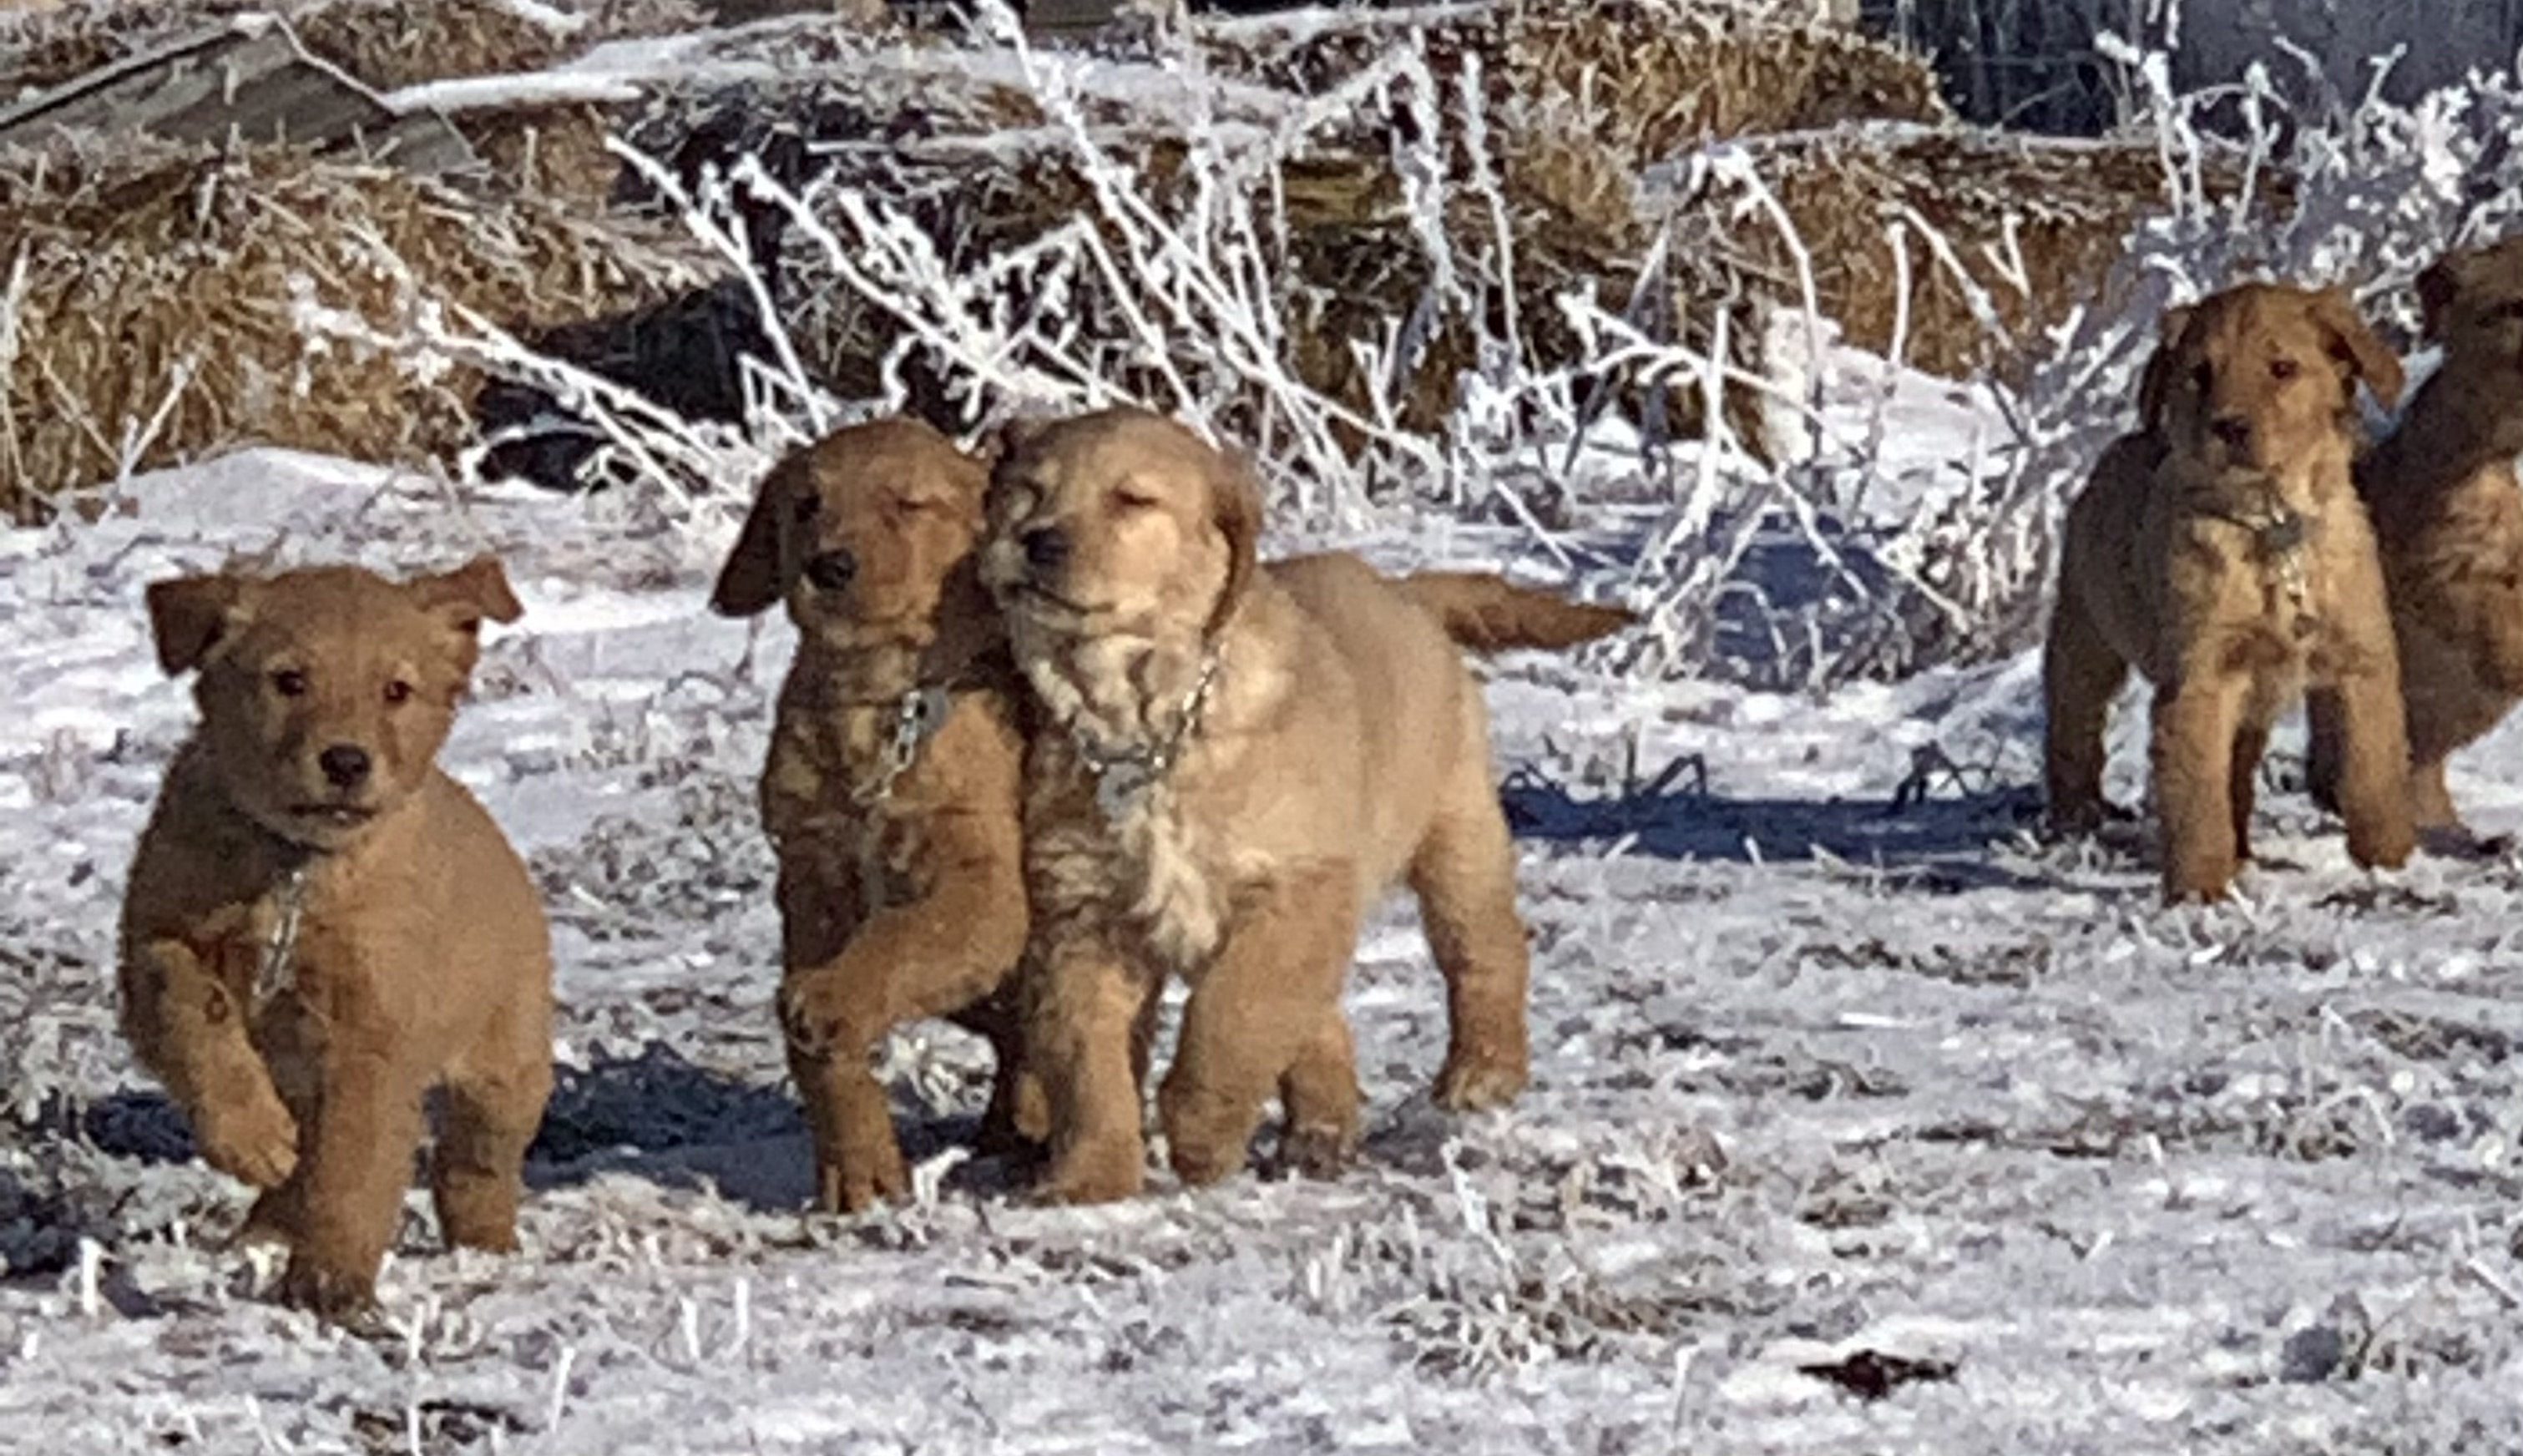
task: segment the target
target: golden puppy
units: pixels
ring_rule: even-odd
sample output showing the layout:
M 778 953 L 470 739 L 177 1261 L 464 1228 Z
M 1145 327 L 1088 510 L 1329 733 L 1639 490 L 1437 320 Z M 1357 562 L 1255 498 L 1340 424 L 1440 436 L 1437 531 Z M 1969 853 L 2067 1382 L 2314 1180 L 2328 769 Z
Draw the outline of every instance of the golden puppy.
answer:
M 2149 751 L 2153 795 L 2164 825 L 2163 888 L 2168 900 L 2221 898 L 2248 850 L 2254 780 L 2272 722 L 2312 682 L 2334 693 L 2341 709 L 2348 847 L 2358 865 L 2398 867 L 2412 849 L 2411 820 L 2401 782 L 2406 752 L 2397 662 L 2372 533 L 2351 481 L 2357 381 L 2389 404 L 2402 387 L 2400 361 L 2366 327 L 2346 291 L 2249 284 L 2167 312 L 2140 387 L 2141 430 L 2110 446 L 2067 515 L 2059 589 L 2044 649 L 2047 801 L 2054 823 L 2084 827 L 2102 816 L 2105 717 L 2132 666 L 2155 687 Z
M 2418 390 L 2397 433 L 2376 446 L 2358 468 L 2358 484 L 2375 528 L 2392 606 L 2409 736 L 2411 808 L 2422 833 L 2442 848 L 2470 853 L 2488 848 L 2460 822 L 2445 783 L 2446 759 L 2495 727 L 2523 695 L 2523 484 L 2518 484 L 2514 457 L 2523 450 L 2523 237 L 2435 261 L 2416 281 L 2427 336 L 2445 346 L 2442 367 Z M 2337 707 L 2318 695 L 2311 706 L 2311 779 L 2316 797 L 2335 804 L 2344 749 Z
M 973 555 L 987 493 L 987 471 L 926 423 L 890 419 L 843 429 L 787 458 L 765 479 L 712 597 L 717 612 L 751 616 L 784 599 L 800 640 L 781 694 L 759 800 L 766 831 L 778 851 L 785 973 L 780 1002 L 790 1064 L 814 1138 L 819 1206 L 840 1212 L 907 1194 L 909 1182 L 883 1089 L 869 1060 L 890 1029 L 911 1018 L 952 1016 L 993 1041 L 1000 1082 L 984 1136 L 1012 1134 L 1021 1054 L 1014 1009 L 993 999 L 1021 958 L 1027 927 L 1022 859 L 1020 697 L 999 613 L 979 584 Z
M 1129 1196 L 1143 1185 L 1139 1084 L 1156 995 L 1168 970 L 1193 983 L 1174 1058 L 1158 1096 L 1172 1167 L 1187 1184 L 1208 1184 L 1239 1169 L 1265 1101 L 1281 1100 L 1286 1160 L 1318 1173 L 1345 1161 L 1357 1142 L 1359 1095 L 1340 994 L 1363 916 L 1396 880 L 1408 879 L 1450 992 L 1451 1045 L 1434 1096 L 1449 1108 L 1495 1107 L 1526 1085 L 1528 947 L 1514 905 L 1514 858 L 1493 781 L 1484 701 L 1448 630 L 1490 647 L 1574 643 L 1614 630 L 1628 615 L 1464 574 L 1427 578 L 1405 591 L 1346 554 L 1257 564 L 1262 499 L 1248 473 L 1182 428 L 1145 411 L 1117 409 L 1013 434 L 996 473 L 984 576 L 1005 606 L 1018 662 L 1049 720 L 1033 734 L 1026 788 L 1027 858 L 1036 919 L 1027 1051 L 1048 1098 L 1054 1137 L 1045 1196 L 1079 1202 Z
M 120 1022 L 140 1060 L 167 1086 L 212 1165 L 262 1190 L 247 1230 L 289 1246 L 281 1297 L 337 1316 L 369 1303 L 381 1259 L 395 1238 L 432 1086 L 447 1093 L 431 1176 L 437 1212 L 451 1244 L 513 1249 L 522 1161 L 550 1091 L 551 967 L 545 913 L 523 864 L 477 800 L 434 764 L 476 661 L 478 624 L 521 613 L 498 561 L 485 556 L 454 572 L 398 584 L 355 567 L 312 568 L 265 579 L 219 574 L 155 582 L 146 593 L 160 663 L 170 675 L 198 669 L 199 728 L 175 757 L 132 866 L 121 923 Z

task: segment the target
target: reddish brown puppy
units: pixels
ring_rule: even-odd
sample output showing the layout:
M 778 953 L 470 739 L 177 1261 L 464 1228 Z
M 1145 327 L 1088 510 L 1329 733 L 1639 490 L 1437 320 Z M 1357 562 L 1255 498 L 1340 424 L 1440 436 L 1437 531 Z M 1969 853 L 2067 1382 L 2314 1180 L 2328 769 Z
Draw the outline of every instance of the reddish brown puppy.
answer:
M 2446 784 L 2446 759 L 2498 725 L 2523 696 L 2523 491 L 2514 462 L 2523 449 L 2523 237 L 2439 258 L 2416 281 L 2427 335 L 2445 348 L 2441 366 L 2417 392 L 2399 429 L 2360 463 L 2356 477 L 2378 536 L 2399 652 L 2410 741 L 2409 797 L 2421 833 L 2436 849 L 2478 854 L 2500 847 L 2474 834 L 2459 818 Z M 2311 780 L 2316 797 L 2337 804 L 2345 747 L 2338 706 L 2317 694 L 2311 710 Z
M 2252 284 L 2168 311 L 2140 387 L 2141 430 L 2113 444 L 2068 513 L 2057 596 L 2044 652 L 2048 812 L 2055 822 L 2075 828 L 2102 817 L 2105 717 L 2131 668 L 2155 686 L 2149 745 L 2153 797 L 2163 824 L 2163 887 L 2167 900 L 2222 898 L 2248 850 L 2254 780 L 2272 723 L 2311 683 L 2340 704 L 2349 850 L 2360 866 L 2400 866 L 2413 847 L 2412 822 L 2402 784 L 2406 752 L 2398 662 L 2372 532 L 2350 476 L 2357 445 L 2355 392 L 2360 379 L 2389 404 L 2403 378 L 2398 358 L 2370 332 L 2346 292 Z
M 814 1139 L 819 1206 L 840 1212 L 907 1194 L 910 1183 L 885 1094 L 869 1061 L 893 1027 L 920 1017 L 952 1017 L 992 1040 L 1000 1074 L 984 1140 L 1011 1145 L 1030 1119 L 1018 1109 L 1023 1055 L 1014 1010 L 999 994 L 1021 958 L 1027 926 L 1021 836 L 1022 711 L 1001 619 L 977 579 L 973 550 L 982 526 L 987 471 L 926 423 L 887 419 L 844 429 L 790 456 L 766 477 L 712 599 L 721 614 L 752 615 L 783 601 L 799 634 L 761 782 L 762 821 L 778 854 L 785 971 L 780 1000 L 790 1063 Z
M 431 1176 L 438 1215 L 452 1244 L 513 1249 L 522 1161 L 550 1091 L 551 968 L 545 913 L 524 865 L 479 803 L 434 764 L 475 665 L 480 623 L 515 621 L 520 609 L 497 561 L 484 556 L 457 571 L 399 584 L 355 567 L 316 568 L 269 578 L 221 574 L 156 582 L 147 593 L 159 657 L 167 673 L 198 672 L 199 728 L 174 759 L 131 869 L 121 930 L 121 1024 L 140 1059 L 168 1087 L 211 1164 L 263 1191 L 247 1231 L 287 1245 L 283 1298 L 337 1316 L 369 1303 L 423 1134 L 423 1094 L 438 1086 L 447 1094 Z

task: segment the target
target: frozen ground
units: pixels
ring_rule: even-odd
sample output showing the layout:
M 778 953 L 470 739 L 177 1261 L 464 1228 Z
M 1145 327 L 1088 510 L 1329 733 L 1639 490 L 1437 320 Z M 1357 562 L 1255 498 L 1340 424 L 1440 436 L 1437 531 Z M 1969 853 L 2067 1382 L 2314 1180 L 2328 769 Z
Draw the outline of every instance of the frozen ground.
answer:
M 786 636 L 706 617 L 707 547 L 611 507 L 527 493 L 463 499 L 333 462 L 259 453 L 142 482 L 100 523 L 0 538 L 0 1448 L 12 1451 L 1192 1451 L 2133 1453 L 2516 1450 L 2516 1388 L 2523 870 L 2427 862 L 2389 878 L 2357 874 L 2296 795 L 2273 795 L 2263 842 L 2297 866 L 2257 871 L 2241 905 L 2166 913 L 2128 846 L 2039 846 L 2023 830 L 2038 722 L 2030 662 L 1807 701 L 1704 684 L 1642 685 L 1552 658 L 1501 663 L 1493 689 L 1538 959 L 1535 1090 L 1511 1111 L 1455 1121 L 1424 1105 L 1442 1036 L 1438 983 L 1404 913 L 1389 911 L 1364 939 L 1351 992 L 1374 1120 L 1362 1167 L 1330 1186 L 1254 1181 L 1088 1211 L 1024 1207 L 996 1167 L 937 1159 L 934 1198 L 851 1223 L 803 1218 L 805 1144 L 780 1078 L 769 1002 L 775 926 L 748 790 Z M 496 639 L 449 758 L 521 841 L 549 890 L 560 950 L 564 1081 L 537 1153 L 521 1258 L 438 1255 L 420 1198 L 383 1285 L 392 1339 L 338 1334 L 250 1297 L 261 1271 L 218 1248 L 243 1200 L 206 1169 L 111 1032 L 111 930 L 127 852 L 190 702 L 151 669 L 138 596 L 150 577 L 278 544 L 282 555 L 437 566 L 486 544 L 506 552 L 530 610 Z M 899 1041 L 894 1085 L 919 1149 L 946 1150 L 981 1100 L 976 1047 L 943 1030 Z M 2468 756 L 2457 787 L 2491 828 L 2523 827 L 2511 731 Z M 1505 559 L 1506 541 L 1396 528 L 1369 542 L 1390 558 Z M 1928 745 L 1962 767 L 1911 807 L 1889 807 Z

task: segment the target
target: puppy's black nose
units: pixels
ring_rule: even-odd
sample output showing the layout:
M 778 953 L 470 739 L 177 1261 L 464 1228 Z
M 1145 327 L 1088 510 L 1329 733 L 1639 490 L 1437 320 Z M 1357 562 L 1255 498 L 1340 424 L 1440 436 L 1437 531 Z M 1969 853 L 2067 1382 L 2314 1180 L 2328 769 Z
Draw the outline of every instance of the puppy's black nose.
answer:
M 2247 451 L 2251 446 L 2253 436 L 2252 422 L 2245 415 L 2217 415 L 2210 421 L 2209 429 L 2214 438 L 2226 446 L 2237 451 Z
M 846 589 L 854 579 L 857 571 L 857 564 L 853 555 L 845 549 L 835 549 L 812 557 L 804 566 L 804 573 L 810 583 L 820 590 L 836 592 Z
M 1040 527 L 1026 531 L 1022 538 L 1022 547 L 1028 566 L 1037 571 L 1056 571 L 1067 562 L 1071 553 L 1071 541 L 1066 532 L 1058 527 Z
M 346 789 L 357 786 L 369 776 L 372 765 L 370 756 L 364 749 L 349 744 L 335 744 L 324 749 L 318 756 L 318 764 L 326 778 L 335 786 Z

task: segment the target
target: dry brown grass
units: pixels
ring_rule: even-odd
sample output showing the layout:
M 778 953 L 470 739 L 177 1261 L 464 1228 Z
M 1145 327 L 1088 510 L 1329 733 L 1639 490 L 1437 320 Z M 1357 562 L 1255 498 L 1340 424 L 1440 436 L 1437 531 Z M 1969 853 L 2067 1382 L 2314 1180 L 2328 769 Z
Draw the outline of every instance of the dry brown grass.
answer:
M 1508 2 L 1460 10 L 1422 27 L 1430 68 L 1452 106 L 1468 57 L 1478 59 L 1486 107 L 1503 115 L 1525 106 L 1582 105 L 1596 138 L 1641 165 L 1717 137 L 1811 129 L 1866 117 L 1938 124 L 1953 119 L 1926 61 L 1838 26 L 1784 23 L 1719 5 L 1659 0 L 1608 0 L 1587 5 Z M 1391 19 L 1363 11 L 1290 34 L 1249 23 L 1216 28 L 1210 47 L 1211 65 L 1223 72 L 1311 94 L 1357 74 L 1395 49 L 1397 36 Z
M 2164 168 L 2152 143 L 2091 143 L 1959 129 L 1942 131 L 1842 132 L 1748 141 L 1758 175 L 1777 196 L 1812 261 L 1820 311 L 1839 323 L 1849 344 L 1881 353 L 1890 348 L 1902 303 L 1891 228 L 1905 223 L 1910 274 L 1905 358 L 1927 372 L 1960 379 L 1981 369 L 2004 373 L 2023 361 L 2040 334 L 2093 295 L 2141 220 L 2168 207 Z M 1670 210 L 1685 305 L 1737 292 L 1800 308 L 1801 287 L 1791 252 L 1776 227 L 1735 210 L 1739 193 L 1725 190 Z M 2237 178 L 2211 170 L 2211 195 L 2230 195 Z M 1992 330 L 1972 304 L 1975 289 L 1999 327 Z M 1929 234 L 1941 241 L 1971 286 L 1937 253 Z
M 588 220 L 537 200 L 489 201 L 389 169 L 263 150 L 224 159 L 118 141 L 112 159 L 64 151 L 0 164 L 0 229 L 17 242 L 25 264 L 6 383 L 5 454 L 0 454 L 0 506 L 23 520 L 50 494 L 111 478 L 124 463 L 125 434 L 167 409 L 163 426 L 129 463 L 147 469 L 256 442 L 403 464 L 442 456 L 468 437 L 471 372 L 414 370 L 406 360 L 338 343 L 310 346 L 295 315 L 299 300 L 351 313 L 391 339 L 420 299 L 456 303 L 512 329 L 537 329 L 640 305 L 703 280 L 682 252 L 629 223 Z M 408 266 L 409 289 L 384 261 L 391 257 Z
M 379 92 L 452 77 L 532 70 L 574 56 L 600 41 L 626 35 L 657 34 L 704 23 L 703 12 L 689 0 L 561 0 L 551 8 L 586 18 L 584 23 L 568 31 L 544 25 L 497 0 L 72 0 L 56 8 L 0 14 L 0 94 L 60 84 L 103 64 L 158 48 L 234 15 L 268 12 L 287 18 L 310 51 Z
M 468 111 L 452 119 L 494 175 L 523 195 L 567 202 L 582 209 L 600 210 L 610 203 L 624 165 L 605 144 L 615 125 L 608 108 L 588 104 L 561 104 Z

